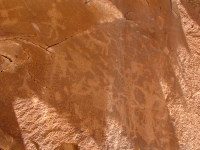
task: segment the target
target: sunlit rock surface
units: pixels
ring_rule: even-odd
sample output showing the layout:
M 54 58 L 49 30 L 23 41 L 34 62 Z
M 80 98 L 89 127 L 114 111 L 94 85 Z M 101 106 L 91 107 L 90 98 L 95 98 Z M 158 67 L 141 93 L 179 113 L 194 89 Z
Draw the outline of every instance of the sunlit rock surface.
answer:
M 195 0 L 62 0 L 0 0 L 0 133 L 0 149 L 5 150 L 134 150 L 200 150 L 200 34 L 200 1 Z

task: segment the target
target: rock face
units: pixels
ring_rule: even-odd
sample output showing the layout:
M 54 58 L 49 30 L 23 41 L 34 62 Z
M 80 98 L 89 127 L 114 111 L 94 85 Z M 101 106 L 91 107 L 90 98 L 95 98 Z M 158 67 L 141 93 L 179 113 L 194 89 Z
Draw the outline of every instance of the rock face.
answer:
M 0 106 L 1 110 L 0 117 L 0 149 L 7 150 L 71 150 L 75 149 L 88 150 L 200 150 L 200 39 L 200 1 L 196 0 L 86 0 L 50 0 L 46 1 L 36 0 L 0 0 Z

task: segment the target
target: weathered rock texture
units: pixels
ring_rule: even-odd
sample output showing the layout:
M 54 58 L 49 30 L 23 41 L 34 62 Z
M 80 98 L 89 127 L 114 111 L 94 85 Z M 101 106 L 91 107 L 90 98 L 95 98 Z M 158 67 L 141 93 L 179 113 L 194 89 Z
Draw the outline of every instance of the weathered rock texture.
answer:
M 66 143 L 73 143 L 79 145 L 73 147 L 83 150 L 200 150 L 200 32 L 200 1 L 194 0 L 75 0 L 0 0 L 0 110 L 0 148 L 4 150 L 49 150 L 74 149 Z

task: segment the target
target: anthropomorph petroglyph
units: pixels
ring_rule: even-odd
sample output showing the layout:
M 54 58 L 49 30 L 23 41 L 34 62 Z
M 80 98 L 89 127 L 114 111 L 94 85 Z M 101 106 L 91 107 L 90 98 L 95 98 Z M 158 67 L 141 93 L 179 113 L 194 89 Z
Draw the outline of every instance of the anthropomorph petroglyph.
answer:
M 0 11 L 0 15 L 3 19 L 2 18 L 3 21 L 1 25 L 4 26 L 13 25 L 17 23 L 18 22 L 18 18 L 12 18 L 11 20 L 10 13 L 22 8 L 21 6 L 16 7 L 8 9 L 4 7 L 2 0 L 0 0 L 0 6 L 5 8 L 1 8 Z
M 52 5 L 53 8 L 47 12 L 47 15 L 50 17 L 51 21 L 50 23 L 42 23 L 49 26 L 50 26 L 51 30 L 50 28 L 50 32 L 48 38 L 51 38 L 54 31 L 55 35 L 55 39 L 58 39 L 58 29 L 60 28 L 61 30 L 65 30 L 66 27 L 58 22 L 60 21 L 58 20 L 62 20 L 63 18 L 62 14 L 61 13 L 57 11 L 56 5 L 54 2 Z

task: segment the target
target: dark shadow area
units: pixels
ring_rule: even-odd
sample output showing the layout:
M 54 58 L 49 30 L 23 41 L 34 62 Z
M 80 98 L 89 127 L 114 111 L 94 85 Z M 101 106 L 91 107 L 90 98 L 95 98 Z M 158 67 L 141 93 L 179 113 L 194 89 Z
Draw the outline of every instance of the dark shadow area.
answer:
M 79 148 L 77 144 L 71 143 L 61 143 L 61 145 L 54 150 L 79 150 Z
M 17 77 L 18 75 L 2 72 L 0 74 L 0 107 L 1 111 L 0 116 L 0 129 L 6 134 L 12 138 L 6 141 L 8 142 L 4 144 L 6 145 L 0 145 L 0 147 L 3 146 L 11 148 L 13 150 L 21 150 L 25 149 L 23 142 L 23 139 L 20 130 L 19 124 L 14 111 L 12 102 L 16 99 L 14 98 L 19 96 L 18 87 L 19 84 L 16 83 L 24 82 L 18 78 Z M 22 98 L 25 98 L 23 95 Z M 14 83 L 14 87 L 13 85 Z
M 23 140 L 21 134 L 19 125 L 16 118 L 15 113 L 13 109 L 12 103 L 7 101 L 9 100 L 7 99 L 3 99 L 6 101 L 2 102 L 2 98 L 0 104 L 1 113 L 0 116 L 0 129 L 3 130 L 4 133 L 13 138 L 13 142 L 11 139 L 6 141 L 9 142 L 4 145 L 7 146 L 6 144 L 10 144 L 9 145 L 12 150 L 18 150 L 25 149 L 23 142 Z M 2 145 L 0 145 L 0 149 L 1 147 Z M 4 148 L 4 146 L 3 147 L 1 148 Z

